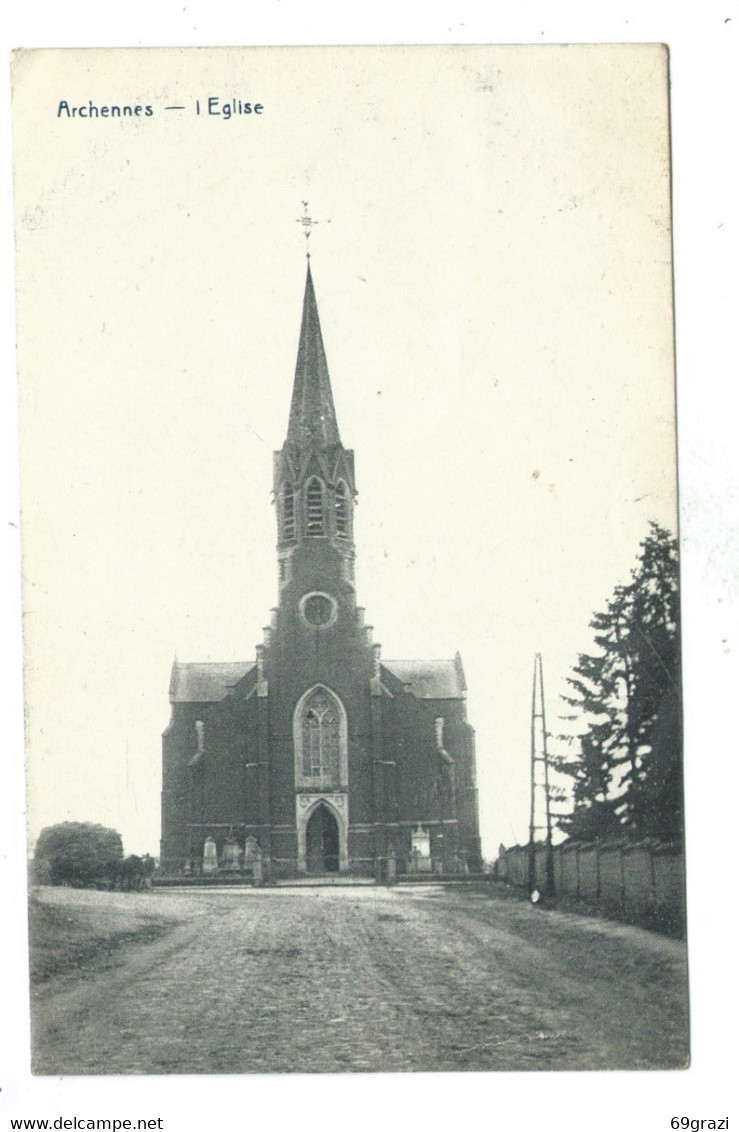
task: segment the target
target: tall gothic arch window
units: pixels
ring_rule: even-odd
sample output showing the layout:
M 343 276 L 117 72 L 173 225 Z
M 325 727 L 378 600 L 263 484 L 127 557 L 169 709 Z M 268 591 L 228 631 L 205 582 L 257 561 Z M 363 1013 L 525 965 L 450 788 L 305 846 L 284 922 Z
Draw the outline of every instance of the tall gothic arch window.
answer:
M 295 539 L 295 500 L 293 487 L 289 484 L 285 484 L 282 493 L 282 538 L 286 541 Z
M 339 773 L 339 715 L 335 705 L 321 689 L 313 694 L 303 714 L 301 723 L 303 743 L 303 777 L 314 779 L 336 781 Z
M 343 480 L 340 480 L 336 486 L 335 497 L 335 508 L 336 526 L 337 536 L 344 538 L 351 538 L 351 507 L 347 485 Z
M 294 729 L 296 776 L 298 785 L 316 787 L 320 789 L 335 789 L 347 785 L 347 731 L 346 714 L 339 698 L 322 685 L 317 685 L 303 696 L 297 705 L 294 720 Z
M 325 536 L 324 491 L 323 483 L 317 477 L 312 477 L 306 484 L 306 535 L 311 536 Z

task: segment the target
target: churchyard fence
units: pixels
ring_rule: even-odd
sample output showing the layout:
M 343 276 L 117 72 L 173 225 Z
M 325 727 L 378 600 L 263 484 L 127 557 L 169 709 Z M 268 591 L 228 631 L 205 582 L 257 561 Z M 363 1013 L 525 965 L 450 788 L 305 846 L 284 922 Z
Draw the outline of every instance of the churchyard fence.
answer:
M 684 927 L 684 857 L 681 845 L 648 840 L 639 842 L 618 841 L 597 843 L 564 842 L 552 847 L 554 894 L 595 905 L 619 917 L 647 923 L 673 931 Z M 499 879 L 517 886 L 527 887 L 529 882 L 529 847 L 517 845 L 509 848 L 502 847 L 493 874 Z M 542 892 L 546 891 L 547 848 L 538 842 L 534 847 L 536 887 Z

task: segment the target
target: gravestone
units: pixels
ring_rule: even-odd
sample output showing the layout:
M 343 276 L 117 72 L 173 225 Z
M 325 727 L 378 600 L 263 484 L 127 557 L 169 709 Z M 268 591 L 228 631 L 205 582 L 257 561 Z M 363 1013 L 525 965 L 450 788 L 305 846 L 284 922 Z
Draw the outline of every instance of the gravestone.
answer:
M 203 858 L 203 874 L 213 874 L 218 872 L 218 859 L 216 843 L 210 835 L 204 843 Z
M 222 855 L 222 868 L 227 871 L 239 871 L 240 865 L 240 849 L 238 844 L 232 837 L 228 837 L 224 843 Z
M 412 846 L 411 851 L 412 871 L 417 872 L 430 872 L 432 867 L 430 841 L 430 833 L 419 825 L 411 834 L 411 842 Z
M 249 836 L 246 840 L 245 844 L 243 865 L 244 871 L 252 875 L 256 884 L 261 883 L 262 879 L 262 856 L 259 844 L 255 837 Z

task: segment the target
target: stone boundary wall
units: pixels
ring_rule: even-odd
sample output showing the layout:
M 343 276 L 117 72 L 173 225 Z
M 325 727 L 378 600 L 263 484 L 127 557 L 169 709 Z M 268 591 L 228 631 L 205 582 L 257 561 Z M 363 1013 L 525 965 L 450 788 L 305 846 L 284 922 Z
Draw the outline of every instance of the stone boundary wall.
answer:
M 568 841 L 552 847 L 555 895 L 568 897 L 601 907 L 606 911 L 628 918 L 651 921 L 673 928 L 684 924 L 685 880 L 682 845 L 655 841 L 582 843 Z M 496 878 L 517 886 L 528 887 L 529 847 L 517 845 L 509 848 L 502 848 L 493 869 Z M 535 844 L 536 884 L 543 893 L 546 888 L 546 845 Z

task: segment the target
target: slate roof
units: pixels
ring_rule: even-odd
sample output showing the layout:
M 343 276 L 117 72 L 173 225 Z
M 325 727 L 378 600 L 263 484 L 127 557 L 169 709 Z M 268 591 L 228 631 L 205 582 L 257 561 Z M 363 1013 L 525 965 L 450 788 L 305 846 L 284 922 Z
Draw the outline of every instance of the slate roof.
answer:
M 224 698 L 232 687 L 256 666 L 254 662 L 212 662 L 182 663 L 175 660 L 172 670 L 170 684 L 170 701 L 195 703 L 216 702 Z
M 254 662 L 208 662 L 186 663 L 174 661 L 170 684 L 170 701 L 174 703 L 183 702 L 198 703 L 217 702 L 224 698 L 233 686 L 255 667 Z M 381 665 L 406 686 L 407 690 L 420 699 L 463 699 L 467 690 L 461 660 L 458 655 L 452 660 L 383 660 Z
M 311 271 L 309 262 L 307 273 L 299 345 L 287 436 L 287 443 L 304 449 L 314 444 L 321 449 L 341 444 L 333 400 L 328 369 L 321 331 Z
M 420 699 L 455 699 L 464 698 L 466 691 L 466 684 L 459 654 L 452 660 L 382 660 L 382 665 L 407 686 L 407 690 Z

